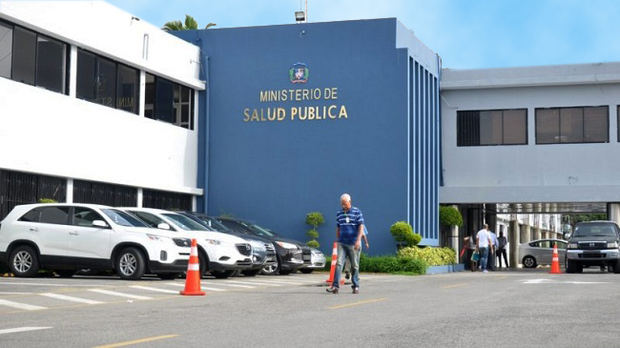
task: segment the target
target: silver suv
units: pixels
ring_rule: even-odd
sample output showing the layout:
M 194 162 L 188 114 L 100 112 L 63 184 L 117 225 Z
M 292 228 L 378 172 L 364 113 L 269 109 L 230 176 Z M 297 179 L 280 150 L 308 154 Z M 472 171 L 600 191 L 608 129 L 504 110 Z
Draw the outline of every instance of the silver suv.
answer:
M 578 273 L 582 272 L 584 266 L 607 266 L 609 271 L 620 273 L 620 229 L 616 223 L 612 221 L 592 221 L 577 223 L 574 233 L 570 237 L 568 241 L 565 260 L 567 273 Z
M 10 270 L 18 277 L 26 277 L 36 275 L 39 269 L 50 269 L 62 276 L 71 276 L 79 269 L 104 270 L 115 270 L 122 279 L 140 279 L 144 273 L 154 273 L 165 279 L 172 279 L 187 269 L 191 242 L 186 238 L 176 238 L 173 232 L 155 230 L 147 227 L 136 227 L 137 219 L 119 210 L 106 206 L 87 204 L 31 204 L 16 206 L 0 224 L 0 262 L 8 264 Z

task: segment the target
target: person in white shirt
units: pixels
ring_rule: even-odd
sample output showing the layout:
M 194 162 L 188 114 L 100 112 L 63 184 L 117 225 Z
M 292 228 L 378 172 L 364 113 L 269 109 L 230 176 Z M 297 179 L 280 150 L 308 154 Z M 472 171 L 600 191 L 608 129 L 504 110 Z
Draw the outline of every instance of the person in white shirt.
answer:
M 488 225 L 484 224 L 482 229 L 478 231 L 476 235 L 477 243 L 477 248 L 480 254 L 480 267 L 484 273 L 488 272 L 487 267 L 488 255 L 489 247 L 492 247 L 492 242 L 490 234 L 488 230 Z

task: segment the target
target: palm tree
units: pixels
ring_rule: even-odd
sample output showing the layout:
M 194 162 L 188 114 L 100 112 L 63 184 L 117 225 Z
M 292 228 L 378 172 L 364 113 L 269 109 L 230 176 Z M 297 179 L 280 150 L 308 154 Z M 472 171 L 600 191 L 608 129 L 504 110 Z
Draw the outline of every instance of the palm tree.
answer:
M 173 31 L 182 30 L 194 30 L 198 29 L 198 24 L 196 20 L 191 16 L 186 14 L 185 18 L 185 22 L 183 23 L 179 20 L 172 21 L 165 23 L 162 29 L 167 30 Z M 207 29 L 216 25 L 216 24 L 211 22 L 204 28 Z

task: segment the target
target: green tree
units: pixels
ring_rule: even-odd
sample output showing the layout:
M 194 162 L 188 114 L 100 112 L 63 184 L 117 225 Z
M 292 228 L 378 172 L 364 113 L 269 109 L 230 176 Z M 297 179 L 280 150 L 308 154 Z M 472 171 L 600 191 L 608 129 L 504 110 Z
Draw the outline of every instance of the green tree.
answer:
M 165 23 L 162 29 L 174 31 L 187 30 L 194 30 L 198 29 L 198 24 L 196 20 L 191 16 L 186 14 L 184 23 L 179 20 L 171 21 Z M 211 22 L 205 26 L 205 30 L 217 24 Z
M 399 221 L 390 226 L 390 232 L 394 238 L 397 243 L 397 247 L 411 247 L 416 246 L 420 242 L 422 238 L 420 234 L 414 233 L 412 226 L 408 223 L 404 221 Z
M 325 222 L 324 216 L 319 212 L 310 212 L 306 214 L 305 223 L 313 227 L 306 234 L 310 239 L 306 244 L 307 246 L 315 248 L 319 248 L 320 244 L 317 240 L 319 236 L 318 226 Z
M 462 216 L 458 209 L 451 206 L 439 206 L 439 218 L 440 224 L 447 226 L 462 226 L 463 224 Z

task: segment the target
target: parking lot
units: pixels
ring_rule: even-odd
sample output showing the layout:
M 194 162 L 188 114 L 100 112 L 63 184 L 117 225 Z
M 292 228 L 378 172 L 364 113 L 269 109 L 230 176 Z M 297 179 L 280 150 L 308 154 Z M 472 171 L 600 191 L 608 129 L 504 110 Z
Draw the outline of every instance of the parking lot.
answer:
M 114 277 L 32 278 L 0 278 L 0 347 L 26 346 L 109 347 L 140 345 L 152 347 L 189 346 L 341 346 L 347 344 L 363 346 L 471 346 L 479 344 L 480 335 L 484 335 L 487 342 L 502 342 L 502 346 L 555 346 L 570 347 L 578 344 L 616 346 L 619 332 L 616 321 L 620 310 L 613 304 L 620 299 L 620 276 L 586 268 L 583 274 L 549 275 L 545 269 L 481 273 L 466 272 L 412 277 L 399 275 L 363 274 L 361 293 L 354 296 L 346 285 L 338 296 L 325 293 L 326 273 L 296 274 L 285 276 L 234 277 L 227 279 L 202 278 L 202 287 L 208 294 L 203 297 L 188 297 L 177 295 L 184 284 L 184 279 L 166 280 L 146 277 L 139 281 L 123 281 Z

